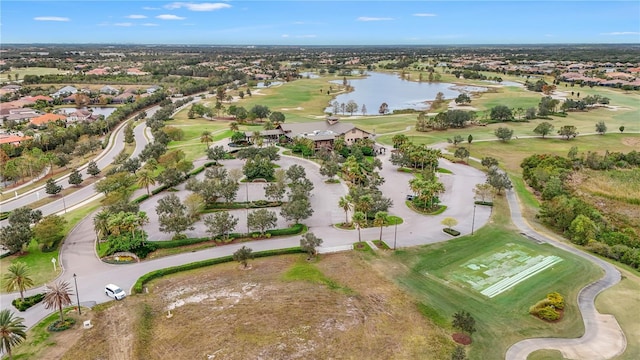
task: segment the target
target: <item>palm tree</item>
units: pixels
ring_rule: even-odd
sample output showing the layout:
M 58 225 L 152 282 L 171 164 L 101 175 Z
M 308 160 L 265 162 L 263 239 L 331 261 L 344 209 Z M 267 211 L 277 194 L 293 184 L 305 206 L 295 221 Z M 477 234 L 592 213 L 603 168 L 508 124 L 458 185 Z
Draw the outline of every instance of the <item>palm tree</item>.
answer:
M 13 263 L 8 267 L 7 272 L 4 276 L 5 281 L 6 279 L 5 288 L 8 291 L 13 291 L 17 290 L 21 292 L 20 293 L 21 300 L 24 300 L 24 291 L 29 287 L 33 286 L 33 281 L 30 277 L 30 272 L 28 267 L 24 262 L 17 262 Z
M 352 209 L 353 205 L 351 201 L 351 196 L 347 195 L 342 197 L 339 200 L 339 204 L 338 204 L 341 209 L 345 211 L 345 224 L 349 223 L 348 218 L 348 211 Z
M 103 239 L 108 233 L 108 220 L 111 214 L 107 210 L 102 210 L 94 216 L 93 220 L 94 228 L 96 235 L 99 239 Z
M 229 125 L 231 131 L 235 131 L 234 132 L 239 130 L 239 127 L 237 122 L 231 122 Z
M 374 226 L 379 226 L 380 228 L 380 232 L 379 239 L 382 240 L 382 233 L 383 227 L 387 219 L 388 214 L 383 211 L 379 211 L 375 213 Z
M 64 316 L 62 311 L 63 307 L 71 304 L 71 296 L 75 294 L 71 290 L 69 283 L 65 281 L 61 281 L 47 286 L 47 291 L 43 300 L 44 305 L 46 309 L 56 308 L 59 312 L 60 316 L 60 322 L 64 321 Z
M 150 195 L 149 185 L 155 185 L 156 184 L 155 179 L 153 175 L 150 171 L 146 171 L 141 171 L 137 173 L 137 184 L 138 186 L 146 188 L 148 196 L 149 195 Z
M 352 218 L 353 221 L 356 225 L 358 232 L 359 243 L 360 241 L 361 243 L 361 229 L 366 223 L 366 216 L 363 212 L 357 211 L 359 212 L 355 212 Z
M 26 339 L 26 327 L 23 323 L 24 319 L 20 317 L 14 317 L 14 314 L 7 309 L 0 310 L 0 350 L 9 355 L 9 359 L 12 359 L 11 349 Z
M 211 135 L 211 133 L 212 132 L 204 130 L 206 131 L 203 131 L 200 138 L 200 142 L 202 143 L 206 143 L 206 146 L 208 149 L 209 145 L 209 144 L 213 139 Z

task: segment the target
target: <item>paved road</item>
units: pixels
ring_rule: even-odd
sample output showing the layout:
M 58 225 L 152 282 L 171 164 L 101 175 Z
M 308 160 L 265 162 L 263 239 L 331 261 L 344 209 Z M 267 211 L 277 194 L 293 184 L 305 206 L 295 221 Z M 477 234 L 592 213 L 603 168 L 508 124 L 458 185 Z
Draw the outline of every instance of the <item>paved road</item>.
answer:
M 243 245 L 250 247 L 255 251 L 299 246 L 299 236 L 249 242 L 238 245 L 228 245 L 195 252 L 176 255 L 129 265 L 111 265 L 100 262 L 95 253 L 95 234 L 93 230 L 92 216 L 87 216 L 71 231 L 62 247 L 59 263 L 65 268 L 59 279 L 73 282 L 73 273 L 77 274 L 78 289 L 81 304 L 89 306 L 111 300 L 102 292 L 104 284 L 113 282 L 129 290 L 141 275 L 153 270 L 200 260 L 230 255 Z M 443 214 L 433 217 L 424 217 L 406 208 L 404 199 L 408 189 L 406 173 L 396 171 L 388 161 L 390 154 L 382 158 L 384 165 L 383 174 L 386 178 L 385 190 L 395 203 L 389 213 L 401 215 L 406 222 L 397 226 L 397 234 L 393 225 L 383 229 L 383 240 L 392 245 L 395 233 L 398 247 L 444 241 L 451 238 L 442 232 L 441 217 L 456 216 L 460 221 L 458 228 L 464 233 L 470 233 L 473 208 L 470 194 L 476 182 L 484 182 L 484 173 L 469 167 L 443 161 L 442 166 L 454 171 L 454 176 L 448 175 L 445 180 L 447 191 L 442 200 L 451 202 L 449 209 Z M 312 217 L 305 221 L 311 231 L 324 240 L 323 247 L 332 247 L 350 245 L 358 240 L 358 232 L 335 229 L 332 224 L 344 221 L 344 213 L 337 205 L 339 198 L 348 192 L 344 184 L 326 184 L 318 172 L 318 165 L 306 160 L 285 156 L 278 162 L 285 168 L 293 164 L 299 164 L 305 167 L 307 176 L 314 184 L 315 188 L 310 200 L 315 211 Z M 21 314 L 27 326 L 31 327 L 50 312 L 38 305 Z M 487 223 L 490 213 L 490 209 L 478 207 L 474 224 L 478 228 Z M 155 204 L 164 194 L 159 194 L 141 204 L 151 217 L 155 215 Z M 250 199 L 263 195 L 262 184 L 248 184 Z M 362 237 L 369 240 L 378 238 L 379 228 L 362 229 Z M 161 233 L 152 225 L 147 228 L 153 239 L 170 237 Z M 0 295 L 1 304 L 7 304 L 19 295 L 15 293 Z M 246 226 L 244 209 L 237 213 L 241 221 L 236 231 L 245 231 L 242 225 Z M 234 159 L 222 162 L 230 167 L 239 166 Z M 242 201 L 246 196 L 242 185 L 237 200 Z M 205 236 L 201 231 L 196 230 L 189 235 Z M 39 292 L 40 288 L 29 290 L 28 294 Z M 179 196 L 186 196 L 187 192 L 179 191 Z M 466 204 L 457 209 L 458 204 Z M 460 175 L 460 181 L 455 179 Z
M 578 305 L 582 315 L 585 329 L 584 335 L 576 339 L 553 338 L 539 338 L 523 340 L 511 346 L 506 353 L 506 360 L 526 360 L 528 355 L 534 351 L 541 349 L 552 349 L 559 350 L 566 359 L 584 359 L 595 360 L 612 358 L 622 353 L 626 347 L 626 338 L 618 323 L 613 315 L 601 314 L 595 309 L 595 299 L 598 294 L 619 282 L 621 277 L 620 273 L 614 266 L 609 263 L 566 244 L 555 241 L 535 231 L 526 223 L 521 214 L 517 198 L 514 191 L 509 191 L 507 195 L 513 221 L 519 230 L 527 236 L 541 242 L 544 242 L 593 262 L 604 270 L 605 274 L 602 278 L 584 287 L 578 294 Z

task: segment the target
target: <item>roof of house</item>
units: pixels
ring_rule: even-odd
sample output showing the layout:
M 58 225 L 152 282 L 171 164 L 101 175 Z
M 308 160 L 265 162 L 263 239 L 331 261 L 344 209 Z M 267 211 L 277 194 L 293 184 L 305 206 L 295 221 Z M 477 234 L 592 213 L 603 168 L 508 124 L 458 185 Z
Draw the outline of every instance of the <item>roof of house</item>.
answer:
M 26 100 L 35 102 L 39 100 L 42 100 L 48 102 L 53 101 L 53 98 L 43 95 L 38 95 L 36 96 L 29 97 L 23 98 Z
M 292 137 L 299 135 L 311 134 L 330 131 L 339 136 L 344 134 L 357 127 L 351 123 L 336 122 L 332 124 L 326 121 L 318 121 L 320 122 L 302 123 L 284 123 L 279 125 L 279 128 Z
M 32 137 L 27 136 L 27 137 L 18 136 L 14 135 L 11 135 L 7 136 L 0 136 L 0 144 L 6 144 L 19 143 L 23 141 L 31 139 Z
M 33 118 L 29 122 L 36 125 L 40 125 L 45 124 L 49 122 L 60 120 L 66 120 L 66 116 L 60 114 L 56 114 L 49 113 Z

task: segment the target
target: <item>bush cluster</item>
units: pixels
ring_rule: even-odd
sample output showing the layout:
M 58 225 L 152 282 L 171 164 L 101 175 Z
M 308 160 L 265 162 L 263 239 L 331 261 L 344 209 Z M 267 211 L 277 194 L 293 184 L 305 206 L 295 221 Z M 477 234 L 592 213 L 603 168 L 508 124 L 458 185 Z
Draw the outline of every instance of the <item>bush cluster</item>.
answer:
M 18 310 L 22 312 L 33 306 L 37 304 L 43 300 L 45 295 L 44 293 L 41 293 L 26 297 L 23 300 L 19 298 L 15 299 L 12 301 L 12 305 Z
M 53 323 L 47 327 L 48 330 L 54 332 L 58 332 L 66 330 L 72 327 L 76 322 L 76 320 L 68 317 L 61 321 L 62 320 L 57 320 Z
M 546 298 L 538 302 L 529 309 L 529 313 L 543 320 L 550 321 L 554 321 L 560 319 L 560 314 L 558 310 L 563 310 L 565 306 L 564 298 L 560 294 L 556 292 L 551 293 L 547 294 Z

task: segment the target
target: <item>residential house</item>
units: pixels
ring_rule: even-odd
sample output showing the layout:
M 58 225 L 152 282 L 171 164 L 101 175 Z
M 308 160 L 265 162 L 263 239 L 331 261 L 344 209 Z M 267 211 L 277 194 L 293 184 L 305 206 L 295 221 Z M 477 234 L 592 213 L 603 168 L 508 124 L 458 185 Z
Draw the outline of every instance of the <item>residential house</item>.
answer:
M 21 136 L 10 134 L 9 134 L 4 133 L 0 134 L 0 145 L 7 144 L 17 146 L 21 144 L 21 142 L 32 139 L 32 137 L 28 136 Z
M 69 113 L 66 114 L 67 118 L 67 121 L 72 122 L 90 122 L 95 120 L 98 118 L 93 116 L 93 113 L 87 110 L 76 110 L 76 111 Z
M 65 86 L 56 92 L 52 94 L 50 94 L 54 97 L 66 97 L 72 94 L 74 94 L 78 92 L 78 89 L 72 86 Z
M 20 123 L 26 122 L 33 118 L 40 116 L 41 114 L 35 110 L 30 108 L 17 108 L 13 109 L 8 109 L 8 113 L 3 115 L 0 119 L 0 123 L 2 124 L 6 121 L 11 120 Z
M 111 86 L 107 85 L 105 85 L 99 89 L 100 94 L 117 95 L 119 94 L 119 90 Z
M 161 89 L 161 87 L 157 85 L 154 85 L 146 89 L 146 93 L 148 94 L 152 94 Z
M 355 126 L 354 124 L 340 122 L 338 117 L 327 117 L 325 121 L 306 123 L 285 123 L 278 125 L 277 130 L 281 130 L 283 135 L 292 140 L 297 137 L 303 137 L 313 140 L 315 149 L 323 148 L 332 149 L 336 138 L 342 137 L 347 145 L 351 145 L 359 140 L 373 138 L 372 134 Z
M 30 123 L 37 126 L 43 126 L 50 122 L 60 120 L 66 122 L 67 118 L 65 115 L 60 114 L 46 113 L 46 114 L 35 117 L 30 119 Z

